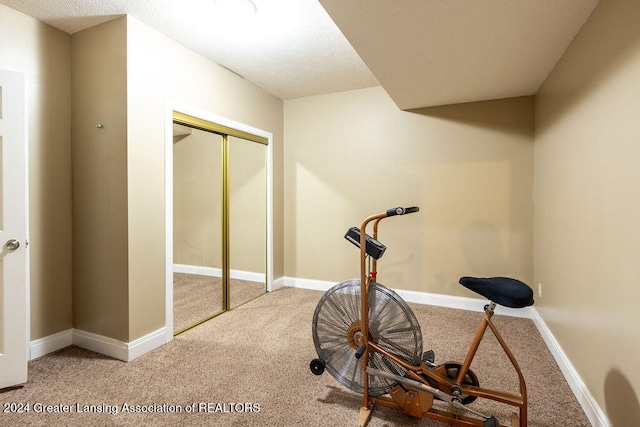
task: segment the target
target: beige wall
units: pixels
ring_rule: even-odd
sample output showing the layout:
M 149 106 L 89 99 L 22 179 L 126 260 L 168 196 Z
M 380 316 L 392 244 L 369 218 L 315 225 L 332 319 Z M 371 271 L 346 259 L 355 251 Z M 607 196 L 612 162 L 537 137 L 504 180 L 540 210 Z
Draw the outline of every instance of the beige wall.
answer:
M 267 158 L 265 145 L 234 137 L 229 137 L 229 236 L 230 246 L 229 255 L 230 269 L 251 273 L 265 274 L 267 261 L 266 243 L 267 231 L 267 170 L 266 166 Z
M 456 282 L 463 275 L 507 275 L 531 282 L 532 276 L 533 98 L 521 98 L 434 108 L 407 112 L 400 111 L 380 87 L 285 101 L 285 255 L 285 276 L 338 282 L 359 275 L 358 251 L 342 237 L 350 226 L 359 226 L 364 217 L 397 206 L 419 205 L 421 212 L 404 217 L 393 217 L 381 223 L 379 238 L 388 248 L 380 263 L 379 282 L 401 289 L 455 295 L 474 296 Z
M 133 18 L 127 18 L 128 75 L 128 152 L 129 306 L 129 339 L 138 338 L 163 326 L 165 309 L 164 290 L 165 235 L 164 194 L 165 106 L 168 99 L 272 133 L 274 137 L 274 235 L 282 235 L 282 178 L 283 102 L 214 63 L 194 53 Z M 283 274 L 283 250 L 280 238 L 276 238 L 274 252 L 275 278 Z
M 174 138 L 173 156 L 173 224 L 173 263 L 214 268 L 222 268 L 222 210 L 221 206 L 222 194 L 222 136 L 195 129 L 190 136 Z
M 127 271 L 128 266 L 127 205 L 127 135 L 126 20 L 119 19 L 72 34 L 72 107 L 73 201 L 74 328 L 128 342 L 128 294 Z M 104 125 L 102 129 L 96 128 L 98 123 Z
M 640 325 L 638 313 L 640 265 L 640 199 L 638 195 L 640 180 L 640 128 L 638 124 L 640 108 L 640 29 L 637 18 L 640 14 L 640 1 L 601 1 L 536 97 L 535 182 L 535 282 L 543 285 L 543 297 L 538 299 L 537 308 L 602 409 L 606 411 L 614 426 L 640 425 L 640 365 L 637 360 L 640 353 Z
M 167 116 L 166 105 L 172 102 L 224 117 L 273 133 L 275 171 L 282 170 L 283 105 L 281 101 L 212 62 L 192 52 L 131 17 L 123 17 L 73 35 L 73 57 L 74 233 L 74 327 L 129 342 L 162 328 L 165 324 L 165 133 Z M 275 173 L 275 234 L 282 231 L 282 207 L 281 174 Z M 274 256 L 276 275 L 282 275 L 282 245 L 276 244 Z M 98 121 L 104 125 L 103 129 L 95 128 Z
M 222 136 L 193 128 L 192 135 L 174 137 L 174 186 L 173 190 L 174 206 L 173 223 L 174 263 L 215 268 L 222 268 Z M 234 137 L 229 137 L 229 209 L 230 269 L 245 272 L 266 274 L 267 192 L 266 146 L 261 144 Z
M 71 44 L 69 35 L 31 18 L 0 5 L 0 69 L 25 73 L 27 100 L 29 163 L 30 291 L 31 314 L 30 324 L 32 341 L 72 327 L 72 311 L 71 164 L 70 115 Z

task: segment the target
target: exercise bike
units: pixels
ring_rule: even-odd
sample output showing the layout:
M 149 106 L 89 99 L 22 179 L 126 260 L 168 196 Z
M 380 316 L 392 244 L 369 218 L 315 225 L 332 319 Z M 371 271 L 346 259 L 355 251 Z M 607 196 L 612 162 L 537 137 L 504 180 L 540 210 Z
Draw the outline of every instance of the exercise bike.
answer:
M 478 398 L 500 402 L 518 409 L 511 417 L 511 426 L 525 427 L 527 423 L 527 395 L 524 377 L 516 360 L 492 321 L 496 304 L 512 308 L 523 308 L 534 304 L 532 288 L 519 280 L 501 277 L 487 278 L 461 277 L 460 284 L 491 301 L 484 308 L 484 315 L 463 362 L 435 363 L 434 351 L 422 352 L 422 337 L 419 324 L 412 310 L 396 292 L 375 281 L 377 274 L 377 262 L 387 249 L 378 239 L 378 226 L 381 219 L 420 211 L 418 207 L 399 207 L 365 218 L 360 227 L 351 227 L 344 237 L 360 249 L 360 278 L 339 283 L 325 293 L 316 307 L 313 318 L 312 333 L 318 358 L 311 360 L 310 370 L 320 376 L 326 369 L 339 383 L 365 396 L 358 418 L 358 426 L 363 427 L 369 422 L 374 404 L 403 411 L 406 415 L 417 418 L 424 417 L 460 426 L 500 427 L 500 423 L 495 416 L 484 414 L 467 406 Z M 482 388 L 470 367 L 487 327 L 491 330 L 518 375 L 519 393 Z M 450 403 L 443 410 L 433 406 L 434 400 Z M 373 236 L 366 234 L 367 226 L 373 221 Z

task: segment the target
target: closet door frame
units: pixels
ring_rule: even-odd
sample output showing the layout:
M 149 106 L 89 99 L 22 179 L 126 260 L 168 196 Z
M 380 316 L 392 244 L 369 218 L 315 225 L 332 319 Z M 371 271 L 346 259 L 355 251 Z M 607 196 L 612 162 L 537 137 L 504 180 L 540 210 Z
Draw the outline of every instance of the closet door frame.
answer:
M 266 145 L 267 157 L 267 213 L 266 284 L 266 291 L 270 293 L 273 289 L 273 145 L 273 134 L 263 130 L 211 113 L 173 102 L 166 102 L 165 134 L 165 216 L 166 220 L 165 247 L 166 252 L 165 263 L 166 291 L 165 293 L 166 303 L 165 329 L 166 343 L 174 338 L 173 323 L 173 165 L 173 124 L 178 123 L 187 125 L 223 135 L 230 135 Z M 211 125 L 217 126 L 212 130 Z

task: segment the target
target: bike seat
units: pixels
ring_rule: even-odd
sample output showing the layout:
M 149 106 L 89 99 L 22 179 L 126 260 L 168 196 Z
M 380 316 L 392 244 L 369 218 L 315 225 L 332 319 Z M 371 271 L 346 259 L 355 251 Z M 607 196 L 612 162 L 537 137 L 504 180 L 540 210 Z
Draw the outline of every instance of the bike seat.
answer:
M 532 289 L 525 283 L 515 279 L 503 277 L 482 278 L 466 277 L 462 277 L 459 281 L 460 284 L 502 306 L 513 308 L 523 308 L 534 304 L 533 293 Z

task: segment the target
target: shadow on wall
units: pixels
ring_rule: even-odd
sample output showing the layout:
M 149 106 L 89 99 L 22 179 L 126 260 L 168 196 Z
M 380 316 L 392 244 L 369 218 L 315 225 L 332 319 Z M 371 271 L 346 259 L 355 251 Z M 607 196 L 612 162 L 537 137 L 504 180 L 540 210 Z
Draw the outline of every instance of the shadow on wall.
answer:
M 607 414 L 612 426 L 615 427 L 640 426 L 640 403 L 631 384 L 621 371 L 613 368 L 607 375 L 605 382 L 605 401 Z
M 433 118 L 461 123 L 475 127 L 496 130 L 517 135 L 530 136 L 533 131 L 533 121 L 521 114 L 521 108 L 509 108 L 526 102 L 533 115 L 533 97 L 526 96 L 507 99 L 492 100 L 477 102 L 440 106 L 422 108 L 407 110 L 407 112 Z

